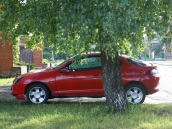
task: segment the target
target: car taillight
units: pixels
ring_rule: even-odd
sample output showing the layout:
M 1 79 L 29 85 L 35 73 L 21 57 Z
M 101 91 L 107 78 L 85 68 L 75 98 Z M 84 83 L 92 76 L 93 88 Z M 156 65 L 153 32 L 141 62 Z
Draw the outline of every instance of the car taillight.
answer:
M 150 71 L 146 72 L 146 74 L 150 74 L 155 75 L 153 74 L 158 74 L 158 70 L 156 69 L 151 69 L 153 70 L 148 70 Z

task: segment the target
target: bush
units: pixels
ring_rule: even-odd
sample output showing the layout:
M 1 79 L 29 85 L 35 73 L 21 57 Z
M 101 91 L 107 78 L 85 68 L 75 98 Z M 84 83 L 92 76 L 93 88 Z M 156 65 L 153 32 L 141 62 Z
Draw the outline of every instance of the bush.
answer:
M 51 59 L 52 55 L 51 53 L 47 52 L 43 52 L 43 58 L 46 59 Z
M 164 58 L 164 52 L 161 52 L 157 55 L 161 58 Z
M 43 58 L 42 63 L 45 64 L 49 63 L 48 59 L 44 59 Z

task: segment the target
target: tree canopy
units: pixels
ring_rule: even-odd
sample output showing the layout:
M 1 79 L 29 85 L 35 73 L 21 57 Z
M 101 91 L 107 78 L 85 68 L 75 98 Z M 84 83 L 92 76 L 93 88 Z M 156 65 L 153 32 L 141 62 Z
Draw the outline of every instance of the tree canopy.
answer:
M 124 98 L 124 92 L 122 92 L 122 86 L 118 61 L 118 53 L 129 53 L 131 44 L 133 48 L 140 48 L 145 45 L 142 43 L 143 38 L 143 34 L 147 34 L 149 38 L 153 37 L 154 32 L 158 33 L 163 32 L 159 35 L 166 35 L 166 40 L 167 38 L 170 44 L 171 31 L 172 11 L 172 0 L 17 0 L 13 1 L 9 0 L 1 0 L 0 5 L 0 30 L 5 35 L 10 34 L 12 38 L 21 34 L 26 35 L 30 35 L 32 40 L 28 44 L 32 46 L 39 41 L 42 40 L 44 46 L 52 46 L 56 49 L 69 54 L 72 53 L 81 53 L 90 51 L 90 45 L 95 44 L 98 50 L 102 52 L 102 59 L 103 82 L 107 103 L 114 104 L 115 112 L 117 112 L 125 109 L 126 105 L 125 99 L 120 100 L 120 98 Z M 115 57 L 115 62 L 111 59 Z M 121 103 L 114 103 L 119 102 Z
M 159 0 L 143 1 L 137 0 L 133 1 L 129 0 L 67 0 L 33 0 L 35 1 L 23 0 L 13 1 L 1 0 L 1 13 L 0 26 L 1 31 L 5 34 L 11 33 L 12 36 L 17 36 L 21 34 L 26 35 L 32 34 L 33 40 L 37 41 L 38 40 L 43 38 L 44 43 L 47 45 L 53 44 L 57 48 L 67 51 L 77 52 L 90 51 L 90 44 L 96 44 L 98 48 L 104 48 L 111 53 L 111 49 L 114 44 L 117 48 L 119 52 L 125 53 L 129 52 L 129 41 L 134 46 L 143 46 L 142 41 L 143 34 L 145 33 L 149 35 L 153 34 L 154 31 L 165 30 L 162 32 L 166 33 L 169 23 L 171 19 L 171 10 L 172 2 L 168 0 Z M 104 45 L 100 44 L 100 40 L 104 39 L 104 38 L 108 39 L 108 44 Z M 32 42 L 33 44 L 36 42 Z

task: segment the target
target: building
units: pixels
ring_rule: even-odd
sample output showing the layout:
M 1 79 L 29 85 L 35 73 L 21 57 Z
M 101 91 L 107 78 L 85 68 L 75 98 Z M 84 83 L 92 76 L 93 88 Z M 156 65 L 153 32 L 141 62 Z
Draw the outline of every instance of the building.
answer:
M 42 51 L 41 46 L 42 45 L 38 45 L 38 49 L 39 47 L 41 50 L 37 49 L 37 48 L 32 51 L 31 49 L 26 49 L 25 46 L 26 41 L 30 38 L 26 36 L 20 36 L 19 39 L 19 53 L 20 51 L 19 55 L 19 59 L 20 61 L 32 64 L 34 64 L 35 67 L 40 68 L 42 67 Z
M 148 40 L 148 36 L 146 35 L 144 35 L 144 39 L 146 47 L 146 51 L 145 49 L 146 53 L 150 56 L 148 57 L 154 59 L 155 58 L 154 51 L 151 51 L 151 48 L 159 44 L 160 43 L 160 39 L 156 38 L 155 38 L 151 41 Z M 171 58 L 172 57 L 172 53 L 171 53 L 167 50 L 167 46 L 166 45 L 162 45 L 161 47 L 162 49 L 163 55 L 164 53 L 165 58 Z M 172 45 L 172 42 L 171 43 Z
M 0 77 L 9 77 L 10 75 L 11 67 L 13 67 L 13 48 L 11 43 L 10 40 L 7 40 L 5 44 L 3 45 L 2 41 L 3 35 L 0 35 Z
M 13 46 L 9 39 L 7 40 L 5 44 L 3 44 L 2 39 L 3 39 L 3 35 L 1 33 L 0 38 L 0 77 L 9 77 L 13 75 L 15 75 L 11 72 L 16 72 L 13 64 Z M 20 36 L 19 41 L 19 55 L 20 57 L 19 61 L 20 61 L 32 64 L 37 68 L 42 68 L 42 50 L 35 49 L 32 51 L 31 49 L 27 49 L 25 48 L 25 44 L 28 39 L 28 37 Z M 41 45 L 39 45 L 37 46 L 41 48 Z

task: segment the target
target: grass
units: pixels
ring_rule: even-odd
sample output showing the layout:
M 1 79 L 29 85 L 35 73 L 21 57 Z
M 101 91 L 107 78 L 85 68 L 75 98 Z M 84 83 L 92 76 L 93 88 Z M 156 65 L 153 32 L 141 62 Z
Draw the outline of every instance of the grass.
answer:
M 15 78 L 0 78 L 0 86 L 1 86 L 5 84 L 12 83 L 14 79 Z
M 104 103 L 67 103 L 63 102 L 59 103 L 55 102 L 49 102 L 48 104 L 38 105 L 32 105 L 25 102 L 23 103 L 19 103 L 15 100 L 0 100 L 0 128 L 3 129 L 172 129 L 172 105 L 149 105 L 145 104 L 137 105 L 130 105 L 128 110 L 126 112 L 119 114 L 108 113 Z
M 172 129 L 172 105 L 164 105 L 160 104 L 156 105 L 145 104 L 137 105 L 130 105 L 128 110 L 126 112 L 119 114 L 108 113 L 104 103 L 79 103 L 73 102 L 74 103 L 67 102 L 69 103 L 62 102 L 56 103 L 58 102 L 48 102 L 48 104 L 36 105 L 32 105 L 25 102 L 20 103 L 15 99 L 7 100 L 9 99 L 0 99 L 0 129 Z M 0 86 L 12 82 L 14 78 L 8 78 L 6 79 L 0 79 Z

